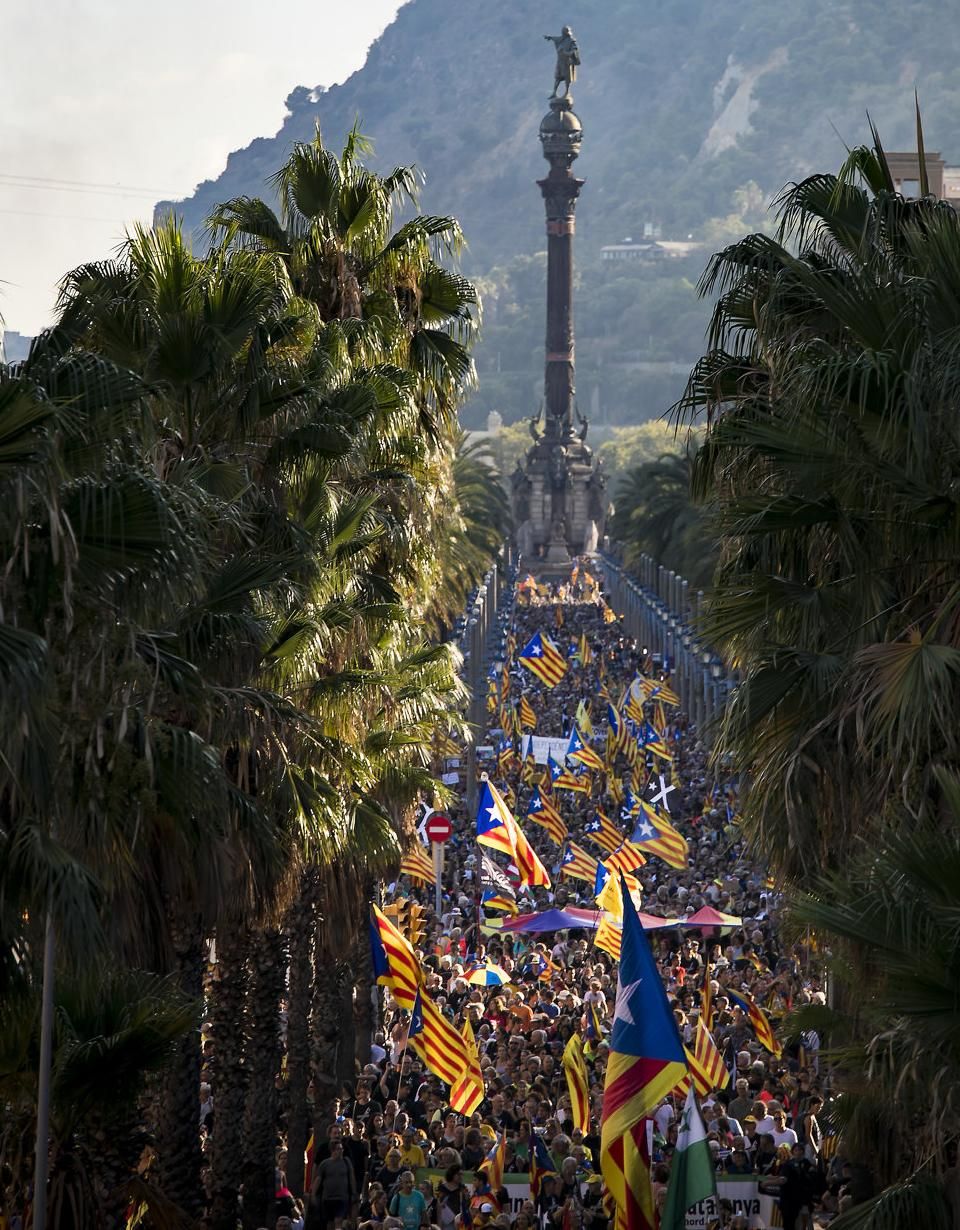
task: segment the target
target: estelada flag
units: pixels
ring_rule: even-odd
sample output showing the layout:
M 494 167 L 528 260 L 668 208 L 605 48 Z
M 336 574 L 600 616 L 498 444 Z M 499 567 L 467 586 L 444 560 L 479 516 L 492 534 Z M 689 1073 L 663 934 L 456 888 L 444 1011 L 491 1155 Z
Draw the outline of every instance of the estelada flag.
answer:
M 375 904 L 371 909 L 371 955 L 375 981 L 389 986 L 397 1003 L 411 1011 L 417 1008 L 418 1031 L 410 1035 L 409 1042 L 432 1072 L 451 1086 L 466 1066 L 466 1055 L 462 1037 L 422 990 L 423 974 L 419 959 L 407 940 Z
M 617 1206 L 619 1219 L 626 1230 L 654 1230 L 655 1218 L 645 1120 L 686 1074 L 684 1047 L 660 975 L 630 897 L 623 888 L 623 930 L 616 1001 L 605 1082 L 601 1131 L 601 1163 L 603 1176 Z
M 553 841 L 561 846 L 566 839 L 568 831 L 566 824 L 553 804 L 542 797 L 539 787 L 535 787 L 528 804 L 527 813 L 527 818 L 545 829 Z
M 506 1159 L 506 1131 L 498 1134 L 495 1143 L 477 1169 L 476 1173 L 483 1175 L 491 1195 L 495 1197 L 496 1193 L 502 1188 Z
M 689 848 L 686 840 L 669 822 L 666 818 L 661 816 L 646 802 L 642 800 L 641 805 L 642 810 L 630 839 L 631 844 L 640 848 L 646 855 L 655 854 L 672 867 L 681 870 L 686 870 L 689 859 Z
M 597 871 L 597 862 L 575 842 L 569 840 L 567 848 L 562 858 L 560 871 L 561 877 L 575 878 L 583 880 L 591 885 L 595 884 Z
M 565 675 L 569 667 L 568 662 L 547 635 L 537 632 L 530 640 L 520 653 L 518 659 L 520 663 L 532 672 L 549 687 L 555 686 Z
M 737 994 L 724 987 L 724 993 L 732 1003 L 747 1012 L 750 1022 L 754 1029 L 757 1039 L 770 1053 L 779 1058 L 782 1053 L 782 1049 L 774 1034 L 769 1021 L 763 1011 L 748 992 Z
M 601 812 L 597 811 L 594 815 L 584 826 L 583 832 L 587 836 L 609 854 L 619 848 L 624 839 L 624 834 Z
M 520 877 L 520 882 L 532 886 L 550 887 L 549 875 L 520 828 L 507 804 L 493 785 L 488 780 L 483 784 L 476 821 L 477 842 L 509 855 L 516 864 Z
M 555 1176 L 557 1171 L 553 1160 L 542 1137 L 531 1132 L 529 1143 L 529 1164 L 531 1196 L 536 1203 L 542 1187 L 542 1180 L 548 1176 Z

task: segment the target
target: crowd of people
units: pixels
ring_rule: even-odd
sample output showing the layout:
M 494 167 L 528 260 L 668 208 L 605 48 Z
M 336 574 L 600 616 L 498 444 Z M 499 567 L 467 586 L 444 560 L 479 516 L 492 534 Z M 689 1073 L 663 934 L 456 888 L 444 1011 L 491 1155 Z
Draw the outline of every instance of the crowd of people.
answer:
M 617 993 L 617 961 L 596 945 L 593 927 L 532 934 L 502 930 L 504 914 L 482 909 L 484 891 L 497 888 L 476 837 L 475 818 L 462 803 L 451 812 L 455 832 L 445 847 L 441 913 L 434 915 L 434 888 L 405 877 L 387 888 L 386 900 L 415 899 L 425 908 L 428 925 L 417 946 L 430 998 L 455 1025 L 471 1020 L 484 1078 L 484 1101 L 469 1117 L 451 1111 L 449 1087 L 428 1071 L 408 1042 L 409 1014 L 382 991 L 382 1023 L 368 1063 L 343 1093 L 326 1137 L 312 1152 L 308 1200 L 282 1213 L 314 1230 L 350 1224 L 368 1230 L 496 1226 L 498 1230 L 604 1230 L 613 1223 L 601 1176 L 600 1127 L 609 1032 Z M 759 1040 L 744 1003 L 758 1004 L 774 1027 L 797 1005 L 825 1000 L 820 971 L 803 944 L 787 944 L 778 928 L 779 895 L 745 850 L 737 823 L 737 785 L 717 777 L 697 732 L 678 708 L 667 707 L 667 729 L 657 732 L 670 749 L 679 801 L 670 821 L 689 843 L 689 866 L 678 870 L 653 855 L 635 871 L 644 913 L 677 922 L 647 933 L 682 1039 L 691 1044 L 707 1001 L 711 1033 L 727 1067 L 719 1086 L 700 1099 L 718 1182 L 717 1224 L 729 1228 L 824 1226 L 851 1199 L 857 1178 L 833 1151 L 826 1128 L 830 1078 L 814 1032 L 771 1049 Z M 617 705 L 636 676 L 663 680 L 667 666 L 629 636 L 604 603 L 594 582 L 580 578 L 557 593 L 528 583 L 502 621 L 504 664 L 494 672 L 483 768 L 504 793 L 551 877 L 551 888 L 513 889 L 521 913 L 571 906 L 596 910 L 594 885 L 562 875 L 562 846 L 524 816 L 533 784 L 521 758 L 520 727 L 503 732 L 504 707 L 516 715 L 521 696 L 535 715 L 537 735 L 567 737 L 580 711 L 594 735 L 585 739 L 603 753 L 608 697 Z M 555 790 L 551 796 L 572 838 L 599 859 L 605 856 L 583 829 L 599 808 L 629 837 L 633 821 L 621 813 L 622 790 L 613 779 L 638 780 L 620 754 L 606 774 L 591 772 L 591 794 Z M 651 1176 L 658 1209 L 665 1197 L 684 1095 L 682 1088 L 662 1100 L 653 1116 Z M 586 1051 L 591 1118 L 586 1132 L 576 1128 L 561 1058 L 569 1037 L 588 1033 L 591 1020 L 601 1029 Z M 516 660 L 525 643 L 537 632 L 549 636 L 570 663 L 562 681 L 548 688 Z M 481 1167 L 493 1144 L 505 1137 L 505 1183 L 495 1190 Z M 696 929 L 680 924 L 707 905 L 736 920 L 723 928 Z M 479 986 L 469 980 L 478 960 L 493 963 L 510 976 L 506 985 Z M 737 1199 L 738 1191 L 777 1197 L 763 1202 Z M 530 1187 L 531 1150 L 538 1152 L 537 1179 Z M 503 758 L 505 740 L 512 740 L 518 755 Z M 640 766 L 663 773 L 663 763 Z

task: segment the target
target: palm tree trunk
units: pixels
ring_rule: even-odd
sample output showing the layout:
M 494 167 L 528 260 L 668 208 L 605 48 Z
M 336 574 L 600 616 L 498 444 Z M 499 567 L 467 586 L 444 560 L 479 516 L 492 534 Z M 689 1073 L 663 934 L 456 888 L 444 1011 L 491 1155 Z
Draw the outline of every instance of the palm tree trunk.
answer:
M 243 1217 L 244 1230 L 253 1230 L 267 1224 L 275 1196 L 278 1097 L 276 1085 L 281 1059 L 280 1032 L 280 1003 L 285 991 L 286 956 L 284 937 L 278 929 L 266 928 L 254 938 L 250 957 L 251 971 L 248 1010 L 250 1026 L 246 1069 L 248 1076 L 244 1122 L 244 1155 L 245 1159 Z
M 290 1108 L 287 1129 L 288 1158 L 286 1175 L 288 1187 L 297 1196 L 303 1195 L 304 1159 L 310 1125 L 310 1115 L 307 1101 L 310 1078 L 310 1010 L 313 974 L 313 951 L 316 933 L 316 910 L 318 886 L 317 871 L 308 867 L 301 877 L 300 894 L 288 911 L 285 928 L 290 951 L 288 1000 L 287 1047 L 287 1088 Z
M 214 1101 L 214 1129 L 211 1158 L 213 1181 L 213 1230 L 235 1230 L 239 1206 L 239 1192 L 242 1179 L 242 1124 L 245 1098 L 244 1063 L 245 1006 L 247 983 L 246 952 L 249 936 L 244 926 L 224 926 L 217 931 L 217 978 L 212 1013 L 214 1048 L 211 1082 Z
M 336 1075 L 338 1093 L 344 1084 L 353 1080 L 355 1076 L 355 1049 L 356 1045 L 354 985 L 356 974 L 352 961 L 342 962 L 340 982 L 340 1012 L 341 1034 L 338 1045 Z
M 372 992 L 374 986 L 370 947 L 365 929 L 362 925 L 353 948 L 352 959 L 354 978 L 353 1014 L 354 1030 L 353 1058 L 361 1067 L 370 1061 L 374 1027 L 374 1012 Z M 370 901 L 373 895 L 373 882 L 367 876 L 364 887 L 364 901 Z
M 201 1169 L 202 1159 L 199 1132 L 199 1095 L 201 1060 L 200 1032 L 196 1029 L 187 1034 L 178 1044 L 164 1075 L 158 1127 L 158 1169 L 161 1189 L 166 1197 L 194 1220 L 202 1213 Z M 197 919 L 183 920 L 174 914 L 169 921 L 175 956 L 175 966 L 181 990 L 198 1005 L 198 1016 L 202 999 L 204 958 L 202 937 Z
M 314 1119 L 313 1128 L 316 1139 L 320 1139 L 326 1126 L 332 1120 L 332 1103 L 339 1090 L 338 1072 L 340 1047 L 342 1034 L 342 995 L 341 991 L 342 963 L 328 956 L 317 955 L 310 1023 L 311 1047 L 311 1063 L 314 1085 Z

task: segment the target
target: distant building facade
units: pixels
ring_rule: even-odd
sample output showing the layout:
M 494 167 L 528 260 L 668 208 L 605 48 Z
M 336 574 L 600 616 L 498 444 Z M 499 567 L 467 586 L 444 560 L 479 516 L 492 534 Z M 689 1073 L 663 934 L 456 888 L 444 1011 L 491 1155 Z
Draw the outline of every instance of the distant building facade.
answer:
M 932 195 L 948 202 L 955 209 L 960 210 L 960 166 L 948 166 L 939 152 L 928 151 L 925 155 L 925 161 L 929 190 Z M 896 191 L 911 200 L 920 196 L 920 162 L 917 152 L 888 152 L 886 156 Z
M 617 262 L 648 263 L 686 257 L 702 249 L 704 244 L 693 241 L 667 241 L 656 239 L 646 239 L 637 241 L 627 238 L 622 243 L 606 245 L 601 248 L 601 257 L 604 262 Z
M 32 336 L 24 335 L 14 330 L 4 330 L 0 325 L 0 362 L 11 363 L 22 361 L 28 357 L 30 345 L 34 340 Z

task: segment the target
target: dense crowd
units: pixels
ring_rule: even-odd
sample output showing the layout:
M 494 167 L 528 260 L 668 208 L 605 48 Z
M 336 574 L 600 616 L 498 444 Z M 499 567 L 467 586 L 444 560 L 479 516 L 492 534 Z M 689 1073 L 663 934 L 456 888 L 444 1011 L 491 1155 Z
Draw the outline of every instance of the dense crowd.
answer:
M 533 934 L 505 932 L 501 916 L 480 908 L 486 879 L 473 816 L 462 805 L 453 810 L 454 835 L 445 848 L 441 914 L 433 914 L 433 889 L 404 877 L 387 888 L 386 899 L 414 898 L 427 909 L 428 926 L 418 946 L 430 998 L 456 1024 L 471 1018 L 484 1077 L 485 1099 L 469 1118 L 450 1111 L 448 1087 L 426 1069 L 408 1042 L 409 1015 L 381 991 L 382 1021 L 369 1061 L 342 1093 L 326 1137 L 312 1150 L 308 1196 L 302 1205 L 287 1192 L 279 1159 L 280 1230 L 305 1222 L 307 1230 L 350 1224 L 369 1230 L 497 1226 L 498 1230 L 605 1230 L 613 1221 L 600 1176 L 600 1129 L 607 1042 L 617 991 L 617 962 L 595 944 L 592 928 Z M 823 1111 L 830 1081 L 813 1032 L 774 1054 L 760 1043 L 743 1007 L 728 996 L 748 994 L 775 1026 L 792 1007 L 825 999 L 817 967 L 803 944 L 786 945 L 778 929 L 778 897 L 761 869 L 746 856 L 737 825 L 737 783 L 716 778 L 697 732 L 674 707 L 665 732 L 681 801 L 670 820 L 689 842 L 689 867 L 677 871 L 653 855 L 637 871 L 644 913 L 682 921 L 706 905 L 740 920 L 721 931 L 674 926 L 647 932 L 683 1041 L 692 1043 L 706 988 L 710 997 L 712 1034 L 730 1076 L 700 1100 L 719 1186 L 720 1225 L 731 1228 L 824 1225 L 855 1193 L 857 1178 L 830 1150 Z M 516 603 L 503 624 L 503 648 L 521 647 L 535 632 L 547 633 L 571 662 L 560 684 L 548 689 L 513 659 L 508 665 L 510 706 L 525 695 L 535 714 L 538 735 L 568 736 L 581 701 L 587 707 L 597 749 L 603 752 L 607 696 L 616 702 L 637 675 L 660 678 L 664 667 L 604 612 L 598 593 L 578 584 L 559 595 L 532 590 Z M 513 802 L 526 834 L 551 874 L 551 889 L 515 889 L 520 912 L 567 906 L 596 908 L 593 885 L 560 875 L 561 849 L 541 827 L 523 820 L 530 791 L 518 756 L 505 771 L 497 770 L 496 753 L 503 747 L 503 670 L 489 709 L 484 768 Z M 587 1133 L 575 1129 L 561 1057 L 571 1034 L 585 1034 L 594 1009 L 602 1034 L 588 1050 L 591 1117 Z M 553 792 L 571 837 L 602 859 L 583 827 L 599 807 L 629 836 L 632 822 L 596 780 L 592 794 Z M 684 1092 L 664 1098 L 653 1116 L 652 1178 L 656 1203 L 663 1205 Z M 744 1189 L 778 1197 L 771 1221 L 726 1194 L 724 1179 L 755 1177 Z M 506 1140 L 505 1172 L 523 1180 L 494 1191 L 479 1166 L 502 1135 Z M 508 972 L 507 985 L 477 986 L 467 979 L 476 962 L 485 959 Z M 537 1140 L 545 1143 L 550 1163 L 533 1193 L 525 1185 Z M 631 773 L 621 757 L 611 778 Z M 585 637 L 590 661 L 580 664 Z

